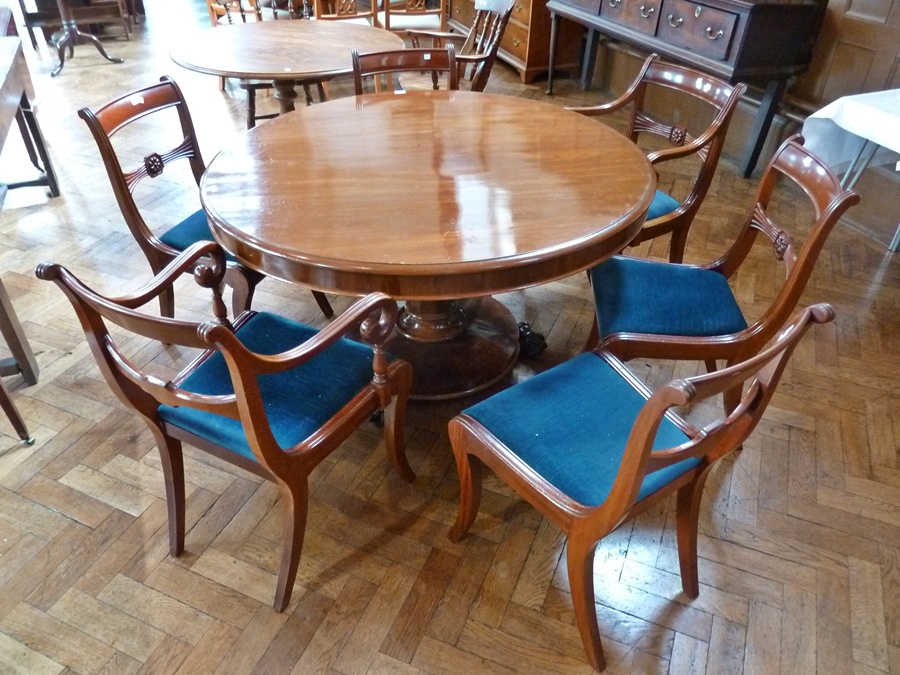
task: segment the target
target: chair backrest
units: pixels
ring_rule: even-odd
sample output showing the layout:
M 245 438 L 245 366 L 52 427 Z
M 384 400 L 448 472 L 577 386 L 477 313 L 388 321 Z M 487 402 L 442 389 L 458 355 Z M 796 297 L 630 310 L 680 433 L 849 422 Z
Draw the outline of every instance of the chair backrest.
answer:
M 154 251 L 165 247 L 147 225 L 139 210 L 132 194 L 137 184 L 144 179 L 159 177 L 170 163 L 187 158 L 194 178 L 198 186 L 205 169 L 190 113 L 181 90 L 173 80 L 165 76 L 158 83 L 123 95 L 95 110 L 83 108 L 77 113 L 87 124 L 96 142 L 122 214 L 133 235 L 148 257 L 152 256 Z M 111 138 L 137 120 L 168 109 L 176 110 L 181 129 L 182 140 L 172 148 L 149 152 L 137 166 L 123 167 L 122 160 Z M 128 152 L 134 152 L 134 147 L 129 147 Z
M 447 73 L 447 90 L 458 90 L 458 74 L 454 47 L 449 45 L 444 49 L 431 49 L 427 48 L 394 50 L 361 54 L 356 49 L 352 49 L 352 57 L 355 91 L 358 96 L 366 93 L 365 78 L 372 78 L 375 92 L 382 90 L 381 77 L 388 76 L 388 83 L 391 75 L 404 72 L 431 72 L 433 89 L 439 89 L 438 78 L 440 73 Z
M 702 458 L 703 463 L 710 464 L 741 446 L 762 418 L 795 347 L 811 325 L 829 322 L 835 317 L 831 305 L 822 303 L 804 309 L 782 330 L 772 344 L 750 359 L 708 374 L 675 380 L 655 390 L 644 405 L 634 424 L 614 483 L 603 509 L 612 509 L 613 517 L 626 514 L 637 499 L 645 476 L 691 458 Z M 674 407 L 694 405 L 703 400 L 709 399 L 744 385 L 739 405 L 731 413 L 698 429 L 689 425 L 686 431 L 692 440 L 677 447 L 653 449 L 657 431 L 664 417 Z M 636 381 L 633 375 L 614 357 L 602 351 L 598 352 L 627 378 Z
M 764 172 L 753 204 L 735 241 L 722 257 L 708 266 L 729 277 L 736 273 L 749 253 L 758 235 L 762 234 L 770 240 L 774 257 L 785 266 L 785 280 L 768 309 L 745 333 L 745 344 L 737 358 L 757 352 L 788 319 L 805 288 L 828 236 L 847 209 L 859 202 L 859 194 L 842 188 L 839 179 L 817 156 L 803 146 L 803 136 L 796 135 L 789 138 L 778 148 Z M 808 196 L 812 212 L 812 221 L 803 244 L 798 250 L 789 231 L 775 222 L 768 209 L 775 185 L 780 181 L 788 181 Z
M 293 369 L 314 358 L 341 338 L 335 332 L 327 341 L 319 334 L 284 354 L 258 355 L 243 345 L 235 331 L 257 314 L 248 310 L 230 322 L 220 293 L 226 266 L 223 250 L 213 241 L 194 244 L 183 252 L 149 283 L 133 293 L 118 297 L 105 297 L 91 290 L 65 268 L 57 264 L 43 263 L 36 268 L 37 278 L 55 282 L 73 305 L 102 374 L 113 391 L 124 404 L 138 413 L 154 428 L 159 427 L 158 411 L 161 405 L 195 409 L 241 421 L 250 446 L 259 463 L 274 475 L 281 475 L 279 467 L 285 463 L 284 451 L 275 440 L 260 391 L 265 378 L 260 377 Z M 170 380 L 164 380 L 130 360 L 118 345 L 110 325 L 133 336 L 141 336 L 163 344 L 203 350 L 183 371 Z M 140 310 L 169 288 L 185 272 L 193 269 L 196 282 L 211 291 L 214 320 L 201 323 L 166 318 Z M 361 334 L 373 343 L 373 385 L 377 388 L 386 380 L 389 364 L 383 346 L 396 318 L 396 303 L 385 294 L 372 294 L 357 302 L 365 304 L 363 316 L 371 316 L 360 327 Z M 191 391 L 181 386 L 187 376 L 215 352 L 221 352 L 227 367 L 225 394 L 220 381 L 202 383 L 208 391 Z M 324 434 L 315 434 L 301 443 L 303 447 L 322 447 Z M 260 473 L 253 463 L 230 457 L 228 461 Z M 347 324 L 345 331 L 353 324 L 343 316 L 330 325 Z
M 259 21 L 263 19 L 261 8 L 255 0 L 207 0 L 207 6 L 212 27 L 222 24 L 246 23 L 250 21 Z
M 469 81 L 471 91 L 483 91 L 487 83 L 505 30 L 515 4 L 516 0 L 475 0 L 475 14 L 471 28 L 457 55 L 457 60 L 460 70 L 459 81 Z
M 365 3 L 362 8 L 356 0 L 315 0 L 314 5 L 315 18 L 321 20 L 348 20 L 352 22 L 372 24 L 375 20 L 375 14 L 378 6 L 375 1 Z
M 376 21 L 383 29 L 400 32 L 410 29 L 444 31 L 446 28 L 446 0 L 371 0 L 379 7 L 384 5 L 382 10 L 376 13 Z

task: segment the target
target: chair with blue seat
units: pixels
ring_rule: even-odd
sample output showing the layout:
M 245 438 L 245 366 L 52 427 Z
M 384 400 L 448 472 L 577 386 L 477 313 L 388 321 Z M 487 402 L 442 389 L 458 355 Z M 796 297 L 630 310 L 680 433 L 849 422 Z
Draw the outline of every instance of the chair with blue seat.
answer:
M 87 124 L 96 142 L 125 222 L 147 258 L 153 272 L 157 274 L 181 252 L 195 242 L 213 239 L 205 213 L 201 208 L 158 235 L 146 223 L 132 194 L 143 179 L 159 177 L 172 162 L 186 158 L 198 187 L 205 168 L 189 110 L 181 90 L 172 79 L 164 76 L 159 83 L 125 94 L 94 110 L 84 107 L 77 113 Z M 175 147 L 165 151 L 147 153 L 139 165 L 125 169 L 123 165 L 130 154 L 135 153 L 133 144 L 124 149 L 121 155 L 111 138 L 136 121 L 167 110 L 175 110 L 180 123 L 181 137 Z M 264 277 L 259 273 L 229 259 L 225 281 L 233 290 L 232 300 L 235 314 L 249 308 L 256 287 Z M 161 313 L 168 317 L 174 316 L 174 291 L 170 288 L 159 297 Z M 322 312 L 329 318 L 334 314 L 325 294 L 313 290 L 313 295 Z M 144 149 L 159 143 L 153 137 L 139 143 Z
M 597 315 L 587 347 L 599 346 L 625 361 L 636 357 L 704 361 L 711 370 L 719 359 L 732 364 L 758 352 L 781 328 L 800 299 L 830 232 L 846 210 L 860 201 L 857 193 L 842 188 L 837 177 L 814 155 L 803 146 L 802 136 L 788 138 L 774 154 L 764 173 L 756 195 L 735 241 L 718 260 L 702 265 L 687 265 L 616 256 L 589 270 Z M 759 235 L 769 238 L 776 265 L 784 264 L 785 276 L 767 309 L 752 323 L 748 323 L 728 281 L 738 273 Z M 787 229 L 774 222 L 771 200 L 774 186 L 780 181 L 795 188 L 809 199 L 809 209 L 795 209 L 796 214 L 809 213 L 808 233 L 799 251 Z M 725 396 L 728 410 L 736 404 L 734 395 Z M 806 223 L 794 222 L 790 226 L 806 231 Z
M 832 307 L 822 304 L 801 311 L 771 346 L 747 361 L 713 373 L 671 382 L 651 393 L 612 355 L 605 351 L 587 352 L 470 407 L 449 422 L 450 436 L 460 479 L 460 511 L 449 538 L 456 542 L 468 531 L 477 516 L 482 490 L 482 470 L 485 465 L 567 534 L 566 563 L 576 621 L 590 665 L 602 671 L 605 665 L 595 607 L 593 557 L 600 540 L 625 522 L 676 492 L 676 527 L 679 562 L 684 594 L 691 599 L 699 595 L 697 548 L 699 512 L 704 483 L 711 465 L 737 448 L 748 437 L 762 417 L 794 348 L 810 325 L 833 319 Z M 697 428 L 672 412 L 673 407 L 695 404 L 737 387 L 748 383 L 737 409 L 726 417 Z
M 245 311 L 229 322 L 220 291 L 226 266 L 223 250 L 214 242 L 197 242 L 176 257 L 148 285 L 124 297 L 104 297 L 84 285 L 70 272 L 57 264 L 43 263 L 35 270 L 38 278 L 55 282 L 72 303 L 102 374 L 117 397 L 149 426 L 160 451 L 168 505 L 170 554 L 176 557 L 183 552 L 185 529 L 185 485 L 182 442 L 192 446 L 280 485 L 284 514 L 281 562 L 274 605 L 279 612 L 289 604 L 305 533 L 309 493 L 308 478 L 313 469 L 373 415 L 383 412 L 386 451 L 393 466 L 406 481 L 415 479 L 404 454 L 403 429 L 412 371 L 407 362 L 388 358 L 384 346 L 395 325 L 398 309 L 392 298 L 380 293 L 363 297 L 321 331 L 274 314 Z M 192 270 L 196 281 L 213 292 L 213 319 L 202 324 L 145 314 L 141 309 L 167 291 L 182 273 Z M 125 354 L 116 343 L 125 332 L 129 339 L 139 336 L 164 344 L 199 350 L 197 358 L 170 380 L 162 379 Z M 358 335 L 363 342 L 347 339 L 347 334 Z
M 665 162 L 676 162 L 678 172 L 691 171 L 691 184 L 683 199 L 658 190 L 650 207 L 645 225 L 629 245 L 633 246 L 667 234 L 671 235 L 669 258 L 671 262 L 682 262 L 690 226 L 709 189 L 723 148 L 728 127 L 739 100 L 746 89 L 744 84 L 731 85 L 724 81 L 692 68 L 660 61 L 656 54 L 651 54 L 626 92 L 614 101 L 602 105 L 568 108 L 586 116 L 602 116 L 631 107 L 626 135 L 637 143 L 643 133 L 652 135 L 669 147 L 649 152 L 647 157 L 655 168 Z M 705 129 L 697 129 L 696 135 L 673 118 L 663 120 L 659 111 L 663 110 L 678 111 L 684 116 L 697 116 L 707 110 L 712 120 Z M 676 105 L 673 101 L 672 93 L 681 98 Z M 692 108 L 687 115 L 681 106 Z

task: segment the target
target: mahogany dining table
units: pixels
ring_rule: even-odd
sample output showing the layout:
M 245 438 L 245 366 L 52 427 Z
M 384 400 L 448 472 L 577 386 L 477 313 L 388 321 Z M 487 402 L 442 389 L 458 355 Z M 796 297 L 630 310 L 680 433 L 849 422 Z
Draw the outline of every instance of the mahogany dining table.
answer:
M 190 70 L 223 77 L 272 81 L 281 113 L 294 111 L 297 95 L 295 87 L 298 83 L 322 83 L 341 75 L 352 73 L 351 49 L 355 48 L 362 52 L 402 49 L 405 44 L 399 35 L 379 28 L 342 21 L 286 19 L 236 23 L 202 30 L 171 50 L 171 57 L 174 62 Z
M 374 94 L 332 100 L 279 118 L 237 137 L 209 163 L 199 190 L 215 239 L 247 266 L 274 277 L 324 291 L 357 296 L 379 290 L 405 302 L 389 350 L 414 364 L 413 396 L 420 399 L 452 398 L 483 389 L 507 375 L 518 356 L 518 324 L 508 309 L 490 295 L 542 284 L 583 271 L 621 250 L 641 228 L 656 187 L 656 177 L 644 153 L 631 141 L 604 124 L 553 105 L 524 98 L 460 91 L 418 91 Z

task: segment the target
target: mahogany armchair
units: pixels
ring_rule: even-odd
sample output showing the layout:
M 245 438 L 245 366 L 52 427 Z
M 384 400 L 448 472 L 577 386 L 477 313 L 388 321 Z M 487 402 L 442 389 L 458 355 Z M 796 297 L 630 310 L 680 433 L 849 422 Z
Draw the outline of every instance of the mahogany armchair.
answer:
M 355 0 L 314 0 L 314 7 L 315 18 L 319 20 L 328 20 L 345 21 L 355 24 L 372 26 L 375 22 L 375 14 L 377 7 L 375 2 L 367 3 L 362 6 Z
M 780 330 L 798 302 L 830 232 L 846 210 L 860 201 L 857 193 L 843 189 L 834 174 L 804 146 L 802 136 L 792 136 L 781 145 L 766 168 L 753 203 L 733 244 L 718 260 L 702 265 L 675 264 L 616 256 L 589 270 L 598 317 L 587 346 L 597 345 L 626 361 L 635 357 L 694 360 L 704 360 L 711 371 L 721 359 L 733 364 L 755 354 Z M 772 255 L 785 266 L 785 278 L 779 288 L 776 284 L 772 302 L 757 320 L 749 325 L 728 282 L 741 268 L 759 234 L 772 241 Z M 809 199 L 812 221 L 799 251 L 788 231 L 772 219 L 770 203 L 774 186 L 779 179 L 795 186 Z M 733 395 L 727 395 L 726 406 L 731 410 L 736 403 Z
M 696 171 L 688 194 L 681 200 L 658 189 L 650 207 L 645 225 L 629 245 L 633 246 L 667 234 L 671 235 L 669 258 L 671 262 L 682 262 L 689 230 L 712 181 L 724 143 L 728 126 L 741 96 L 747 88 L 744 84 L 733 85 L 689 67 L 660 61 L 656 54 L 651 54 L 626 92 L 616 100 L 602 105 L 569 109 L 588 116 L 601 116 L 631 106 L 631 114 L 626 133 L 636 143 L 641 134 L 651 134 L 662 138 L 672 146 L 648 153 L 648 158 L 654 167 L 664 162 L 693 158 Z M 648 88 L 674 91 L 688 97 L 711 112 L 712 120 L 706 129 L 695 135 L 679 123 L 656 120 L 646 108 Z
M 407 30 L 405 36 L 412 38 L 413 46 L 418 47 L 420 38 L 432 38 L 434 44 L 450 43 L 457 47 L 456 60 L 459 71 L 459 82 L 468 82 L 470 90 L 480 92 L 484 90 L 489 78 L 506 27 L 515 4 L 515 0 L 475 0 L 475 14 L 468 34 L 435 31 Z
M 189 111 L 181 90 L 173 80 L 164 76 L 159 83 L 125 94 L 95 110 L 85 107 L 77 113 L 87 124 L 96 142 L 125 222 L 147 258 L 153 272 L 157 274 L 181 252 L 197 241 L 213 239 L 205 213 L 201 208 L 159 235 L 146 224 L 132 193 L 143 179 L 159 177 L 171 162 L 186 158 L 198 187 L 205 168 Z M 160 152 L 148 152 L 140 165 L 127 169 L 123 167 L 125 156 L 120 156 L 112 137 L 137 120 L 173 108 L 177 113 L 183 137 L 176 147 Z M 229 258 L 225 280 L 233 289 L 233 308 L 235 314 L 249 308 L 256 287 L 264 276 Z M 169 288 L 159 295 L 161 314 L 168 317 L 174 316 L 174 291 Z M 334 314 L 326 296 L 317 290 L 312 293 L 322 312 L 328 317 Z
M 794 348 L 811 324 L 828 322 L 834 317 L 831 307 L 822 303 L 801 311 L 770 347 L 749 360 L 714 373 L 670 382 L 651 393 L 609 351 L 588 352 L 516 385 L 462 412 L 450 422 L 450 436 L 460 479 L 460 511 L 449 538 L 457 542 L 473 524 L 480 504 L 482 466 L 486 465 L 567 534 L 566 562 L 576 621 L 590 665 L 602 672 L 605 662 L 597 620 L 593 580 L 593 554 L 600 540 L 624 522 L 676 492 L 677 543 L 683 591 L 690 599 L 699 596 L 697 539 L 699 514 L 704 483 L 711 465 L 741 445 L 762 417 Z M 671 409 L 706 399 L 749 383 L 735 412 L 699 429 L 674 414 Z
M 447 0 L 371 0 L 372 4 L 379 8 L 375 15 L 376 25 L 387 30 L 397 32 L 404 32 L 408 30 L 423 30 L 446 31 Z
M 401 49 L 361 54 L 354 48 L 351 53 L 356 96 L 366 93 L 366 83 L 371 79 L 374 91 L 382 91 L 381 76 L 387 76 L 387 84 L 391 87 L 391 75 L 406 72 L 430 72 L 432 80 L 432 89 L 439 90 L 439 74 L 447 73 L 447 90 L 458 90 L 458 74 L 454 48 L 452 44 L 443 49 L 433 48 Z
M 182 443 L 186 443 L 230 463 L 277 483 L 281 487 L 284 516 L 282 551 L 274 608 L 281 612 L 289 603 L 304 539 L 309 497 L 308 477 L 313 469 L 376 412 L 383 411 L 387 454 L 397 472 L 408 481 L 415 479 L 404 454 L 403 429 L 412 370 L 405 361 L 388 359 L 383 345 L 396 324 L 397 304 L 385 294 L 372 294 L 359 300 L 321 331 L 273 314 L 245 311 L 229 322 L 220 291 L 226 265 L 223 251 L 215 242 L 201 242 L 190 246 L 144 287 L 124 297 L 104 297 L 82 284 L 71 272 L 57 264 L 43 263 L 36 269 L 37 278 L 55 282 L 72 303 L 103 376 L 119 399 L 146 422 L 153 434 L 161 456 L 168 505 L 170 554 L 178 557 L 185 547 L 185 491 Z M 212 290 L 214 319 L 201 324 L 144 314 L 140 309 L 170 288 L 179 275 L 191 269 L 199 284 Z M 122 331 L 162 343 L 201 350 L 200 356 L 168 382 L 143 369 L 116 345 Z M 368 345 L 344 337 L 356 331 Z

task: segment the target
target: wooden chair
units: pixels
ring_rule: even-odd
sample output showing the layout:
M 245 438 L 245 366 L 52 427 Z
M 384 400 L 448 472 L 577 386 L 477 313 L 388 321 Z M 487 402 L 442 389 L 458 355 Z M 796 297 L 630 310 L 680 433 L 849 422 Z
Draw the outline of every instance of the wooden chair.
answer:
M 426 48 L 393 50 L 361 54 L 354 48 L 351 53 L 356 96 L 366 93 L 366 78 L 370 78 L 374 91 L 381 91 L 384 86 L 381 80 L 382 76 L 386 76 L 387 87 L 391 86 L 391 76 L 402 72 L 426 72 L 431 74 L 433 90 L 439 89 L 439 74 L 447 73 L 447 90 L 458 90 L 458 75 L 454 48 L 452 44 L 443 49 L 430 49 Z
M 470 91 L 484 91 L 496 58 L 497 52 L 516 0 L 475 0 L 475 15 L 468 34 L 435 31 L 407 30 L 404 35 L 412 39 L 413 47 L 418 47 L 420 38 L 431 38 L 434 45 L 448 43 L 456 45 L 456 60 L 459 71 L 458 78 L 460 83 L 468 82 Z M 403 84 L 406 89 L 411 88 L 404 78 Z
M 699 596 L 697 557 L 698 520 L 704 483 L 711 465 L 738 447 L 751 433 L 763 415 L 795 346 L 812 323 L 825 323 L 834 317 L 830 306 L 823 304 L 804 309 L 769 348 L 747 361 L 712 374 L 676 380 L 651 393 L 609 351 L 587 352 L 546 372 L 526 380 L 462 412 L 449 423 L 450 436 L 460 479 L 460 511 L 449 538 L 457 542 L 475 521 L 481 497 L 481 473 L 483 463 L 567 534 L 566 562 L 575 616 L 589 663 L 602 672 L 605 663 L 597 621 L 593 581 L 593 554 L 600 540 L 623 523 L 677 491 L 676 531 L 683 591 L 690 599 Z M 712 397 L 749 382 L 739 407 L 730 415 L 698 429 L 673 413 L 671 409 Z
M 589 270 L 598 318 L 587 346 L 593 346 L 601 338 L 600 347 L 625 361 L 635 357 L 696 360 L 704 360 L 711 371 L 722 358 L 732 365 L 758 352 L 782 327 L 799 300 L 829 234 L 846 210 L 860 201 L 856 193 L 842 189 L 835 175 L 802 145 L 802 136 L 791 137 L 781 145 L 766 168 L 753 204 L 734 243 L 718 260 L 704 265 L 683 265 L 616 256 Z M 775 258 L 785 264 L 785 279 L 780 288 L 774 285 L 771 305 L 749 326 L 728 282 L 741 267 L 759 234 L 771 239 Z M 810 199 L 812 218 L 806 238 L 798 252 L 790 234 L 769 216 L 771 193 L 778 179 L 789 181 Z M 725 396 L 729 411 L 737 404 L 734 395 Z
M 323 20 L 346 21 L 353 24 L 372 26 L 375 22 L 375 12 L 377 7 L 373 2 L 361 7 L 356 0 L 314 0 L 314 12 L 316 20 Z
M 387 30 L 401 33 L 408 30 L 445 31 L 447 10 L 445 0 L 372 0 L 373 4 L 379 9 L 375 15 L 377 25 Z
M 153 271 L 156 275 L 182 251 L 195 242 L 213 239 L 205 213 L 201 208 L 157 237 L 142 216 L 133 196 L 136 185 L 144 178 L 157 178 L 172 161 L 187 159 L 198 186 L 205 169 L 190 114 L 180 88 L 169 77 L 162 77 L 160 83 L 128 93 L 95 110 L 83 107 L 78 114 L 87 124 L 97 144 L 122 214 L 131 232 L 147 258 Z M 183 137 L 178 146 L 167 151 L 148 153 L 140 166 L 126 169 L 112 141 L 113 136 L 136 120 L 169 109 L 177 111 Z M 249 308 L 255 288 L 264 276 L 230 259 L 225 280 L 233 288 L 233 306 L 235 314 Z M 162 316 L 174 317 L 174 294 L 171 288 L 159 296 Z M 323 313 L 329 317 L 334 314 L 326 297 L 319 291 L 312 292 Z M 129 154 L 135 149 L 128 147 Z
M 602 105 L 569 109 L 588 116 L 602 116 L 632 105 L 631 115 L 626 134 L 636 143 L 641 133 L 652 134 L 667 140 L 673 147 L 651 152 L 647 155 L 654 166 L 670 161 L 691 157 L 697 164 L 697 171 L 686 197 L 680 200 L 662 191 L 657 192 L 649 210 L 646 223 L 636 238 L 631 241 L 632 246 L 666 234 L 671 234 L 669 257 L 671 262 L 682 262 L 689 229 L 710 185 L 718 163 L 729 123 L 746 86 L 742 84 L 732 86 L 726 82 L 689 67 L 660 61 L 655 53 L 648 57 L 636 79 L 625 93 L 615 101 Z M 707 107 L 712 112 L 712 123 L 696 137 L 682 125 L 656 120 L 645 108 L 649 87 L 678 92 Z
M 225 272 L 224 252 L 215 242 L 201 242 L 186 249 L 146 286 L 124 297 L 104 297 L 85 286 L 64 267 L 44 262 L 35 270 L 38 278 L 56 282 L 72 303 L 102 374 L 119 399 L 147 423 L 160 449 L 168 505 L 170 554 L 177 557 L 184 549 L 185 521 L 185 492 L 182 442 L 279 484 L 284 512 L 282 554 L 274 605 L 277 612 L 288 607 L 303 543 L 308 507 L 308 477 L 313 469 L 377 411 L 383 411 L 387 453 L 395 469 L 407 480 L 415 479 L 404 454 L 403 431 L 406 405 L 411 379 L 411 366 L 400 360 L 388 360 L 383 344 L 393 330 L 397 315 L 397 304 L 385 294 L 372 294 L 356 301 L 346 312 L 320 331 L 273 314 L 245 311 L 229 323 L 219 289 Z M 201 324 L 144 314 L 140 309 L 168 290 L 180 274 L 193 269 L 198 283 L 212 290 L 214 319 Z M 163 343 L 205 351 L 175 377 L 166 382 L 129 359 L 118 347 L 109 325 L 116 327 L 116 338 L 123 331 Z M 347 339 L 344 335 L 357 331 L 366 344 Z

